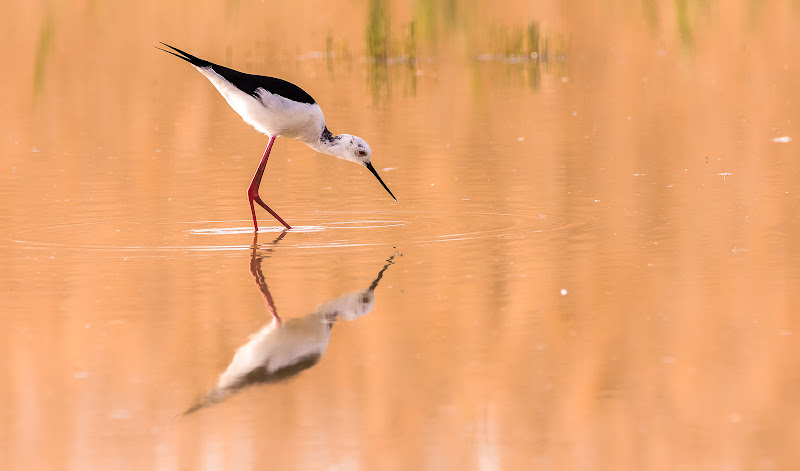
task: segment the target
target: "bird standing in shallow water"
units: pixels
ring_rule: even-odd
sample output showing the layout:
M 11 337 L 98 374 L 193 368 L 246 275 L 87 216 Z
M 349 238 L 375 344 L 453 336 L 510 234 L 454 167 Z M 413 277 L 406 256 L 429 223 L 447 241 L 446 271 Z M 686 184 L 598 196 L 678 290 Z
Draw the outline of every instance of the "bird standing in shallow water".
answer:
M 362 138 L 348 134 L 333 135 L 327 128 L 321 108 L 312 97 L 298 86 L 281 79 L 244 73 L 208 62 L 162 42 L 169 50 L 158 48 L 192 64 L 211 82 L 234 110 L 249 124 L 269 137 L 268 145 L 247 191 L 255 232 L 259 230 L 253 202 L 259 204 L 288 229 L 292 228 L 262 201 L 258 191 L 267 161 L 275 139 L 280 136 L 301 140 L 316 151 L 365 166 L 378 180 L 396 202 L 395 197 L 380 177 L 371 163 L 371 148 Z

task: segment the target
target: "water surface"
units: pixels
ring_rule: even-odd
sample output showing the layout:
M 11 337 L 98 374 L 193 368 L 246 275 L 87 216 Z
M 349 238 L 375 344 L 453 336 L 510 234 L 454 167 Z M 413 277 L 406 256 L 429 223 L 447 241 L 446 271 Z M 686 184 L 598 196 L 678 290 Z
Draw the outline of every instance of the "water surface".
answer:
M 96 469 L 797 469 L 799 353 L 797 348 L 800 208 L 797 33 L 799 17 L 792 2 L 617 2 L 567 6 L 551 2 L 376 3 L 232 2 L 184 5 L 79 3 L 12 5 L 1 22 L 8 66 L 0 93 L 0 288 L 3 297 L 0 336 L 0 468 L 11 470 Z M 300 84 L 322 105 L 330 130 L 356 134 L 370 142 L 375 166 L 399 200 L 395 203 L 364 168 L 317 154 L 296 140 L 276 140 L 260 194 L 295 229 L 286 233 L 261 210 L 262 231 L 254 238 L 245 192 L 267 140 L 246 126 L 204 78 L 185 63 L 152 48 L 159 40 L 246 72 L 275 75 Z

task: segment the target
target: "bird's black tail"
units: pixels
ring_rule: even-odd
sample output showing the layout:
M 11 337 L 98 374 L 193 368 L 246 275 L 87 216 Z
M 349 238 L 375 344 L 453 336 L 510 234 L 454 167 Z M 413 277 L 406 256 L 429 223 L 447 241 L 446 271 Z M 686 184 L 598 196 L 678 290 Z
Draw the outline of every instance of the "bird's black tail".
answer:
M 179 49 L 162 42 L 159 43 L 177 52 L 173 52 L 154 45 L 155 48 L 163 51 L 173 55 L 182 59 L 188 62 L 197 67 L 208 67 L 214 65 L 209 62 L 199 58 Z

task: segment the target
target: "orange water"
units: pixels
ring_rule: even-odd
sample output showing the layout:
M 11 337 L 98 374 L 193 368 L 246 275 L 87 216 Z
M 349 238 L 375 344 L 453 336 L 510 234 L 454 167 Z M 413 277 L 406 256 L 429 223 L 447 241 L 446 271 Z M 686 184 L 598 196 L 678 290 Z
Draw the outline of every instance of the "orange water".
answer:
M 800 469 L 798 306 L 800 208 L 798 8 L 789 2 L 555 2 L 457 3 L 248 2 L 163 4 L 159 2 L 8 4 L 0 24 L 4 78 L 0 93 L 0 323 L 0 468 L 8 470 L 185 469 L 596 469 L 621 470 L 728 469 Z M 263 231 L 254 242 L 245 190 L 267 141 L 239 119 L 207 81 L 187 64 L 152 48 L 159 40 L 239 70 L 278 76 L 299 84 L 321 103 L 331 131 L 357 134 L 371 143 L 374 164 L 399 200 L 395 204 L 364 168 L 316 154 L 299 141 L 277 140 L 260 194 L 295 230 L 280 236 L 278 223 L 259 211 Z M 244 383 L 222 399 L 184 417 L 184 412 L 211 391 L 236 354 L 271 324 L 266 291 L 286 326 L 370 285 L 392 255 L 366 314 L 336 317 L 317 363 L 280 381 Z M 530 27 L 539 33 L 539 57 L 531 60 Z

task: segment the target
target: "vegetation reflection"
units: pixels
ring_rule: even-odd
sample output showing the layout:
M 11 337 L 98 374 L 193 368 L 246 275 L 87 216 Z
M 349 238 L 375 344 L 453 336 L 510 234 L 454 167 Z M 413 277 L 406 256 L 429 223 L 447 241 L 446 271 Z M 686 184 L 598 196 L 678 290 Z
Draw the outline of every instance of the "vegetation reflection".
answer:
M 533 92 L 540 89 L 542 72 L 551 72 L 551 67 L 556 66 L 552 71 L 559 75 L 563 74 L 562 66 L 566 63 L 569 46 L 569 40 L 562 35 L 544 31 L 538 22 L 533 21 L 522 27 L 495 26 L 490 29 L 488 52 L 484 52 L 477 55 L 478 62 L 501 64 L 501 67 L 494 67 L 489 70 L 493 73 L 493 83 L 504 85 L 520 81 L 526 84 Z
M 52 13 L 48 13 L 45 18 L 37 39 L 34 58 L 33 85 L 34 96 L 37 97 L 41 95 L 44 89 L 48 60 L 54 48 L 54 44 L 55 24 Z
M 367 85 L 375 103 L 390 96 L 392 82 L 401 81 L 405 84 L 405 90 L 408 95 L 415 96 L 417 84 L 416 72 L 417 50 L 416 28 L 413 20 L 400 28 L 399 34 L 393 35 L 387 0 L 372 0 L 370 3 L 365 38 L 366 61 L 369 65 L 367 79 Z
M 486 35 L 486 26 L 470 24 L 467 19 L 459 17 L 457 5 L 453 1 L 440 2 L 415 2 L 411 21 L 394 30 L 388 0 L 372 0 L 369 5 L 365 34 L 365 60 L 368 65 L 367 86 L 375 104 L 392 96 L 394 84 L 400 83 L 406 95 L 416 96 L 418 76 L 423 73 L 422 67 L 440 61 L 439 42 L 449 39 L 466 38 L 453 44 L 462 44 L 464 54 L 474 63 L 499 63 L 502 67 L 496 67 L 503 75 L 493 78 L 492 83 L 507 83 L 517 74 L 521 74 L 532 91 L 540 88 L 542 70 L 548 72 L 550 63 L 565 63 L 569 43 L 565 37 L 544 31 L 537 20 L 521 26 L 490 26 Z M 478 79 L 473 82 L 479 87 L 483 82 Z M 481 73 L 476 69 L 475 74 Z

